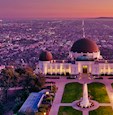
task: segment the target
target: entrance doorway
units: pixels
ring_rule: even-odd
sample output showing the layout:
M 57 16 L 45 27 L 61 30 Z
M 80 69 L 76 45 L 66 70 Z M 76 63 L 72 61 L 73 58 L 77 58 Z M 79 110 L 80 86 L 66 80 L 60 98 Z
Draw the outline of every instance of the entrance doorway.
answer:
M 87 73 L 88 71 L 88 67 L 89 66 L 85 65 L 83 67 L 83 73 Z

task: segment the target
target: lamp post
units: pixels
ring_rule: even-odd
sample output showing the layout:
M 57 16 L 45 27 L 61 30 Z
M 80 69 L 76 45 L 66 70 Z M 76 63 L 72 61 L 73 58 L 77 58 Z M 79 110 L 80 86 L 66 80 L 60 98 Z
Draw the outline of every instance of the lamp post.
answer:
M 47 90 L 46 95 L 49 95 L 49 91 L 48 92 Z

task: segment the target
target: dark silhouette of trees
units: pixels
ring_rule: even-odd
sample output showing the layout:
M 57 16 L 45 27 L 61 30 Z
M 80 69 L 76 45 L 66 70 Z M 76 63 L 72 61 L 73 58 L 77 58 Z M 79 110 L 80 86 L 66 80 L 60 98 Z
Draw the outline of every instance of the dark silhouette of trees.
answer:
M 38 91 L 42 89 L 45 83 L 45 79 L 44 75 L 39 73 L 39 74 L 36 75 L 32 69 L 33 68 L 28 67 L 26 68 L 15 68 L 17 69 L 11 68 L 6 68 L 1 71 L 0 82 L 0 86 L 2 94 L 1 95 L 3 104 L 5 102 L 7 102 L 8 94 L 8 92 L 9 88 L 20 87 L 24 88 L 23 89 L 22 92 L 23 92 L 21 96 L 20 95 L 20 100 L 18 104 L 14 107 L 14 111 L 16 111 L 21 105 L 25 100 L 29 94 L 29 93 L 34 91 Z M 2 109 L 2 105 L 0 105 L 1 110 Z
M 36 75 L 33 79 L 31 85 L 32 83 L 32 87 L 31 90 L 36 91 L 37 91 L 41 90 L 44 86 L 45 82 L 45 78 L 43 74 L 40 73 Z
M 29 92 L 33 90 L 33 91 L 37 91 L 41 90 L 41 87 L 42 89 L 45 83 L 45 79 L 44 75 L 39 73 L 39 74 L 36 75 L 33 70 L 32 68 L 28 67 L 24 68 L 18 68 L 15 70 L 19 75 L 19 82 L 20 86 L 22 86 L 24 90 L 28 91 Z
M 3 95 L 2 97 L 5 98 L 2 100 L 7 101 L 8 90 L 10 87 L 14 87 L 15 86 L 17 82 L 15 81 L 17 80 L 16 76 L 14 72 L 14 69 L 12 68 L 6 68 L 2 70 L 1 73 L 0 81 L 0 85 Z
M 4 110 L 3 105 L 0 99 L 0 115 L 3 115 Z

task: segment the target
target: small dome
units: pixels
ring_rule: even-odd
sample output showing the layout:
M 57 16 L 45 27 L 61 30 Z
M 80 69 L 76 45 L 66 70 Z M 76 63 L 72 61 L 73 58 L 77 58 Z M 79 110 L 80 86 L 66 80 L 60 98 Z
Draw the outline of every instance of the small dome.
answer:
M 47 51 L 43 51 L 40 53 L 39 60 L 42 61 L 49 61 L 53 60 L 53 56 L 52 56 L 51 52 Z
M 82 53 L 83 52 L 84 53 L 88 53 L 99 52 L 99 49 L 96 43 L 93 41 L 92 40 L 83 38 L 84 39 L 80 39 L 75 42 L 74 43 L 72 47 L 71 48 L 72 53 L 73 52 Z

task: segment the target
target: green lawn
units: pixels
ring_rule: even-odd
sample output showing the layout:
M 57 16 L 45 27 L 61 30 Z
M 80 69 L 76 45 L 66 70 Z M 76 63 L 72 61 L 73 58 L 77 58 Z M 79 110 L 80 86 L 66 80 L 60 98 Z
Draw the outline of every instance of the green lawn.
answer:
M 75 82 L 67 84 L 66 85 L 64 91 L 64 93 L 62 99 L 62 103 L 70 103 L 76 100 L 77 100 L 81 99 L 79 98 L 82 97 L 82 84 Z
M 103 107 L 102 106 L 97 109 L 89 112 L 89 115 L 113 115 L 113 112 L 112 107 L 109 106 Z
M 88 84 L 88 89 L 89 93 L 93 98 L 93 100 L 95 100 L 101 103 L 109 103 L 109 101 L 110 103 L 109 98 L 106 91 L 105 85 L 101 83 L 90 83 L 92 84 Z
M 82 115 L 82 112 L 74 109 L 72 107 L 68 106 L 61 106 L 59 109 L 58 115 Z

